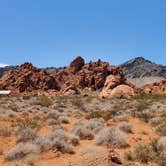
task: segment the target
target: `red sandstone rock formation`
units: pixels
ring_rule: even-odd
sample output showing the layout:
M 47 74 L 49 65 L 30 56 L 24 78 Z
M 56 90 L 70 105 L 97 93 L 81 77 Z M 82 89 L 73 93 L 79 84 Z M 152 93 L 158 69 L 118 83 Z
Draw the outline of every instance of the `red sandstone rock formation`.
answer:
M 74 85 L 78 88 L 81 89 L 88 88 L 92 90 L 97 90 L 102 88 L 103 87 L 107 76 L 111 74 L 115 75 L 116 74 L 123 75 L 122 72 L 122 71 L 119 67 L 111 66 L 106 62 L 99 60 L 96 62 L 91 62 L 84 64 L 84 60 L 80 57 L 78 57 L 72 62 L 71 62 L 70 66 L 63 69 L 58 72 L 55 76 L 58 82 L 61 87 L 61 89 L 64 89 L 70 85 Z
M 141 91 L 142 90 L 146 93 L 150 93 L 148 94 L 152 93 L 153 94 L 162 93 L 166 93 L 166 78 L 165 78 L 159 82 L 156 82 L 151 84 L 143 85 L 145 86 L 141 87 Z
M 76 58 L 76 59 L 72 61 L 68 67 L 63 68 L 58 72 L 54 75 L 52 75 L 43 70 L 38 69 L 30 63 L 26 63 L 9 72 L 0 79 L 0 89 L 4 89 L 11 90 L 12 94 L 33 95 L 55 95 L 58 91 L 58 94 L 71 95 L 76 94 L 80 94 L 80 90 L 85 89 L 94 90 L 98 90 L 103 88 L 102 94 L 104 97 L 111 92 L 113 94 L 120 94 L 121 92 L 129 94 L 133 94 L 132 90 L 132 86 L 127 83 L 122 71 L 121 68 L 109 65 L 109 63 L 99 60 L 96 62 L 90 62 L 85 64 L 84 59 L 80 56 Z M 118 87 L 120 85 L 126 85 L 122 86 Z M 119 88 L 117 89 L 114 90 L 114 88 Z M 107 82 L 106 80 L 107 77 Z
M 59 87 L 54 77 L 49 75 L 46 71 L 38 69 L 35 67 L 30 63 L 25 63 L 20 66 L 4 75 L 0 80 L 0 89 L 4 89 L 11 90 L 12 93 L 33 93 L 39 91 L 47 91 L 52 89 L 53 90 L 59 90 Z

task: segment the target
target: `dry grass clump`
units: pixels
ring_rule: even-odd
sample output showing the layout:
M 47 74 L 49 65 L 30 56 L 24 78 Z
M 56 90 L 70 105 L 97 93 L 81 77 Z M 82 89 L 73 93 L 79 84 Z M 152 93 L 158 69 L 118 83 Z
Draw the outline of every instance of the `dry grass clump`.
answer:
M 71 132 L 75 135 L 79 137 L 81 139 L 85 139 L 92 140 L 94 137 L 94 135 L 92 131 L 85 126 L 87 125 L 82 124 L 84 123 L 78 122 L 76 123 L 75 123 L 73 128 Z
M 53 103 L 51 99 L 49 97 L 45 96 L 40 96 L 38 97 L 37 97 L 36 101 L 34 103 L 35 105 L 39 105 L 43 107 L 48 107 L 52 105 Z
M 166 151 L 166 136 L 162 137 L 158 140 L 158 148 Z
M 127 115 L 125 114 L 121 114 L 123 115 L 117 115 L 114 117 L 113 118 L 114 121 L 127 121 L 128 119 Z
M 128 146 L 128 144 L 125 136 L 123 132 L 122 132 L 117 128 L 110 127 L 106 127 L 100 131 L 96 136 L 95 141 L 97 145 L 105 145 L 112 146 L 120 148 L 120 147 L 124 147 Z
M 36 130 L 32 129 L 28 127 L 20 127 L 18 130 L 16 135 L 17 141 L 18 142 L 32 141 L 37 138 L 38 135 L 37 134 Z
M 166 135 L 166 121 L 161 121 L 161 122 L 158 126 L 157 124 L 156 131 L 157 131 L 162 135 Z
M 89 112 L 88 113 L 86 116 L 86 119 L 89 119 L 87 120 L 97 118 L 102 118 L 106 121 L 107 121 L 112 117 L 114 116 L 114 112 L 112 111 L 106 111 L 96 110 L 92 110 Z
M 64 153 L 74 153 L 72 145 L 76 145 L 79 144 L 79 140 L 78 137 L 74 137 L 74 136 L 69 134 L 63 130 L 62 129 L 58 129 L 54 131 L 49 132 L 51 133 L 49 134 L 48 134 L 47 138 L 49 139 L 51 147 L 51 149 L 56 149 L 61 152 Z
M 146 144 L 140 144 L 136 145 L 133 151 L 129 151 L 125 153 L 126 160 L 127 159 L 133 161 L 137 161 L 143 163 L 153 162 L 158 164 L 160 166 L 166 166 L 166 158 L 165 139 L 162 138 L 158 140 L 156 139 L 155 139 L 150 142 Z
M 33 153 L 39 153 L 46 150 L 60 151 L 62 153 L 68 153 L 72 154 L 74 153 L 73 146 L 77 146 L 79 143 L 79 137 L 76 136 L 72 134 L 68 133 L 62 129 L 60 129 L 58 128 L 51 131 L 47 135 L 43 136 L 40 136 L 36 134 L 34 130 L 27 128 L 19 131 L 18 140 L 21 141 L 29 141 L 25 143 L 20 143 L 8 151 L 4 153 L 5 159 L 8 160 L 13 160 L 18 158 L 22 158 L 27 155 Z
M 164 111 L 165 112 L 161 112 L 159 116 L 156 117 L 151 119 L 150 122 L 151 125 L 155 127 L 157 132 L 158 132 L 162 135 L 165 136 L 166 134 L 166 112 Z
M 40 153 L 40 147 L 31 143 L 22 143 L 18 144 L 14 147 L 8 151 L 4 153 L 4 156 L 6 160 L 13 160 L 24 157 L 25 156 L 32 153 Z
M 102 118 L 93 118 L 95 119 L 90 119 L 87 124 L 88 125 L 86 125 L 88 129 L 92 130 L 94 133 L 98 133 L 104 126 L 105 128 L 104 119 Z
M 23 118 L 18 118 L 16 122 L 17 126 L 21 127 L 25 127 L 36 128 L 38 125 L 38 123 L 36 119 L 33 119 L 27 116 Z
M 121 122 L 123 123 L 119 124 L 118 128 L 122 131 L 128 133 L 132 133 L 132 124 L 127 122 Z
M 69 122 L 69 120 L 67 116 L 61 116 L 57 119 L 61 122 L 59 123 L 63 123 L 68 124 Z

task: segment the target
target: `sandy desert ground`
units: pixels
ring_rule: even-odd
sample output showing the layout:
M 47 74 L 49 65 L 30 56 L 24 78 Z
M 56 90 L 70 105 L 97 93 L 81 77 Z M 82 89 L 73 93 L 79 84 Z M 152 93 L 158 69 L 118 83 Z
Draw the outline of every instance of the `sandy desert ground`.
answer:
M 0 96 L 0 165 L 7 166 L 102 166 L 110 166 L 115 165 L 132 166 L 136 165 L 145 166 L 166 166 L 166 111 L 166 99 L 165 95 L 142 95 L 128 99 L 100 99 L 94 94 L 87 94 L 89 95 L 75 96 L 71 97 L 67 96 L 49 97 L 42 96 L 38 97 L 14 97 Z

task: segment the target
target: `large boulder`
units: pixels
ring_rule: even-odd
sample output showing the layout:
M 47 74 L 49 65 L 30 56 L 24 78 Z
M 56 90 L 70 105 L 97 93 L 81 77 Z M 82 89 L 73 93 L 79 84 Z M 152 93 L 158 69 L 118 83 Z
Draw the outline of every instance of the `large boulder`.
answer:
M 166 78 L 162 78 L 164 79 L 162 80 L 161 81 L 150 84 L 147 84 L 142 87 L 141 86 L 141 90 L 145 92 L 146 93 L 151 94 L 166 93 Z
M 75 57 L 77 58 L 75 59 L 71 62 L 69 68 L 70 66 L 71 71 L 74 73 L 78 72 L 80 69 L 81 71 L 81 69 L 84 65 L 85 64 L 84 60 L 81 56 L 77 56 L 79 57 Z
M 127 82 L 124 76 L 122 75 L 111 75 L 109 76 L 108 76 L 106 80 L 102 91 L 99 95 L 99 96 L 103 98 L 107 97 L 109 98 L 116 97 L 120 98 L 123 97 L 127 97 L 135 95 L 135 89 L 133 85 Z

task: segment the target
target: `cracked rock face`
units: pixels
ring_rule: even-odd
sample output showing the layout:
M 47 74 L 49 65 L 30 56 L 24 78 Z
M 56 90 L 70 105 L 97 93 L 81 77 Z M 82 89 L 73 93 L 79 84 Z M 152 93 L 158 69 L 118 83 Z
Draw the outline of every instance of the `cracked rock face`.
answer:
M 165 93 L 166 93 L 166 78 L 165 78 L 159 82 L 157 82 L 150 84 L 144 85 L 142 88 L 141 86 L 141 90 L 142 90 L 146 93 L 152 94 Z
M 19 93 L 26 92 L 26 93 L 39 90 L 44 91 L 51 90 L 49 89 L 59 90 L 59 87 L 54 77 L 48 74 L 46 71 L 38 69 L 35 67 L 30 63 L 24 63 L 15 69 L 10 71 L 6 74 L 0 79 L 0 89 L 5 89 L 10 90 L 14 93 Z

